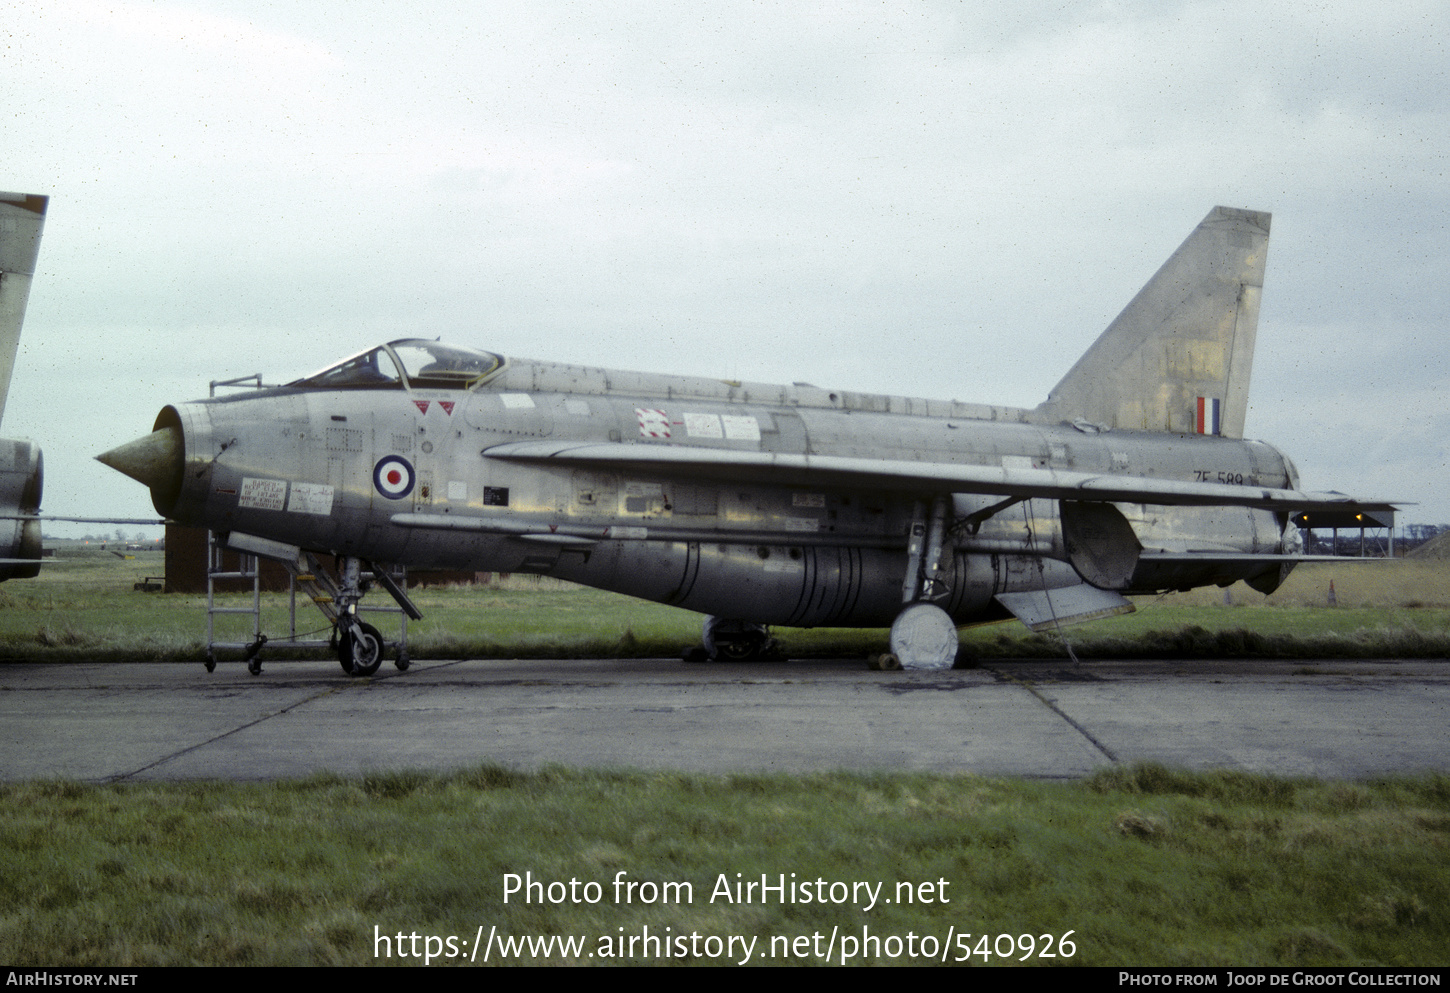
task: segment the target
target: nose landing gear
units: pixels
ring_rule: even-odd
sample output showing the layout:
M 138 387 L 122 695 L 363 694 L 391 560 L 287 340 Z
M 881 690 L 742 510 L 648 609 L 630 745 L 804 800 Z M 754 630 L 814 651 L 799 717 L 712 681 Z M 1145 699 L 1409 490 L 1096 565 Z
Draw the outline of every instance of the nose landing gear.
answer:
M 374 581 L 390 592 L 404 616 L 395 664 L 400 672 L 410 667 L 407 651 L 407 619 L 420 620 L 422 614 L 387 570 L 354 556 L 336 556 L 334 573 L 324 568 L 319 553 L 258 536 L 232 532 L 224 537 L 211 534 L 208 579 L 208 636 L 206 669 L 213 672 L 216 662 L 211 617 L 218 613 L 250 613 L 256 617 L 256 639 L 245 647 L 249 672 L 255 675 L 261 672 L 261 649 L 269 639 L 260 633 L 260 572 L 252 566 L 237 576 L 220 572 L 221 548 L 229 548 L 245 555 L 270 559 L 280 563 L 292 578 L 291 636 L 271 641 L 274 646 L 329 648 L 337 657 L 343 671 L 350 676 L 369 677 L 379 670 L 387 644 L 377 628 L 358 619 L 360 602 Z M 331 637 L 325 641 L 298 638 L 295 609 L 298 591 L 309 597 L 331 625 Z M 221 578 L 247 578 L 253 581 L 253 606 L 245 610 L 214 606 L 212 581 Z

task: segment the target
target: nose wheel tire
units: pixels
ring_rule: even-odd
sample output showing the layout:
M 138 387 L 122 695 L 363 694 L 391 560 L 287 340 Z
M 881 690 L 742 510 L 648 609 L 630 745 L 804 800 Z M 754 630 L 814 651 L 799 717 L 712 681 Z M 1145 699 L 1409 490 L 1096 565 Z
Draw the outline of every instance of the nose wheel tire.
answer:
M 360 636 L 355 636 L 351 630 L 344 629 L 340 632 L 338 651 L 340 664 L 345 673 L 355 676 L 370 676 L 378 670 L 383 660 L 384 641 L 380 633 L 374 626 L 364 623 L 358 623 Z

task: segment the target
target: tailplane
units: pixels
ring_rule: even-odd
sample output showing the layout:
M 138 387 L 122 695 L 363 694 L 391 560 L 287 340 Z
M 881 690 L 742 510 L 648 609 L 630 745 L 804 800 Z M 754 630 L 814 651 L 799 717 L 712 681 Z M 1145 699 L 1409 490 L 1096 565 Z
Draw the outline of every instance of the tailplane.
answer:
M 1211 434 L 1242 438 L 1270 226 L 1271 214 L 1216 206 L 1033 412 L 1033 421 L 1052 423 L 1082 421 L 1118 429 Z

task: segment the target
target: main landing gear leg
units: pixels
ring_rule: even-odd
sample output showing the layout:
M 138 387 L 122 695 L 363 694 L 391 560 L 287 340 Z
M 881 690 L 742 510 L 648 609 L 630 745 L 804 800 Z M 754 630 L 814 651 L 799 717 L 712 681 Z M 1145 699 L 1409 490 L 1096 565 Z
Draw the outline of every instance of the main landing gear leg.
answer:
M 929 523 L 924 503 L 917 502 L 909 540 L 907 572 L 903 586 L 903 607 L 892 624 L 889 641 L 891 653 L 872 659 L 872 669 L 935 669 L 950 668 L 956 659 L 960 644 L 955 623 L 945 610 L 929 601 L 944 596 L 940 579 L 940 561 L 945 541 L 949 497 L 942 495 L 934 500 Z
M 685 661 L 697 662 L 706 660 L 757 661 L 771 657 L 776 653 L 779 644 L 770 635 L 768 627 L 740 620 L 710 616 L 705 620 L 702 635 L 702 645 L 690 648 L 684 654 Z

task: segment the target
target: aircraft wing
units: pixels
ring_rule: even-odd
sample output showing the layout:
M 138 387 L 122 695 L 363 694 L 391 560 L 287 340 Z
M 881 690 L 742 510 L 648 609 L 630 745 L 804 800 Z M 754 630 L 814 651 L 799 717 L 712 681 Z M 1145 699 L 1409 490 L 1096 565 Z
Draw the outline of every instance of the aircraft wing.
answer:
M 32 520 L 44 522 L 58 522 L 149 525 L 163 525 L 167 523 L 167 519 L 161 518 L 126 518 L 84 517 L 49 515 L 27 514 L 0 514 L 0 520 Z
M 1257 486 L 1183 481 L 1147 477 L 972 464 L 746 451 L 695 447 L 597 442 L 579 443 L 536 441 L 508 443 L 486 449 L 486 457 L 538 464 L 556 463 L 605 471 L 632 471 L 649 474 L 814 487 L 876 488 L 897 491 L 928 491 L 1081 501 L 1190 506 L 1237 506 L 1284 511 L 1323 509 L 1368 513 L 1394 511 L 1392 503 L 1358 501 L 1338 493 L 1317 493 Z

